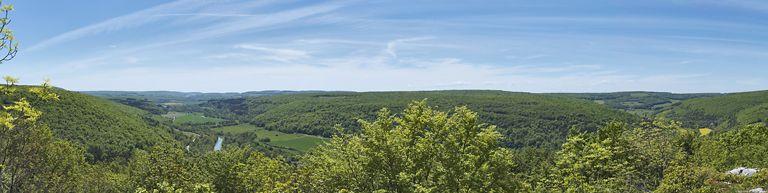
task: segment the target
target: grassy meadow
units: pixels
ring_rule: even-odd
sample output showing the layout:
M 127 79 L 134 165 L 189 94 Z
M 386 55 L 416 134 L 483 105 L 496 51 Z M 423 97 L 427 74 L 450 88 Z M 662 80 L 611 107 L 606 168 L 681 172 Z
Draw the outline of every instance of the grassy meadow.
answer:
M 327 138 L 303 134 L 292 134 L 275 131 L 266 130 L 266 129 L 249 124 L 242 124 L 238 125 L 214 128 L 213 130 L 217 132 L 221 132 L 229 134 L 239 134 L 253 132 L 257 135 L 260 140 L 262 139 L 269 138 L 268 144 L 297 150 L 301 152 L 305 152 L 314 147 L 328 140 Z

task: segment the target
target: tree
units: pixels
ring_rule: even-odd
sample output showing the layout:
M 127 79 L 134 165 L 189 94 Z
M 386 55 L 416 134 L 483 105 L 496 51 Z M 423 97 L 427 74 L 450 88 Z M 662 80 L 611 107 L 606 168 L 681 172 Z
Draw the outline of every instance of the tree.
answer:
M 17 82 L 18 84 L 19 79 L 11 76 L 5 76 L 2 78 L 6 81 L 6 85 L 12 86 L 16 84 Z
M 682 128 L 680 121 L 658 120 L 641 122 L 638 127 L 627 132 L 624 136 L 638 152 L 640 158 L 636 166 L 639 171 L 638 175 L 642 181 L 638 181 L 638 186 L 648 190 L 658 187 L 665 175 L 665 171 L 671 166 L 674 161 L 686 159 L 693 154 L 693 142 L 697 134 L 689 129 Z
M 245 148 L 232 147 L 221 151 L 211 152 L 205 155 L 200 164 L 209 176 L 215 188 L 216 192 L 222 193 L 237 192 L 291 192 L 291 168 L 285 163 L 278 159 L 273 159 L 266 156 L 260 152 Z
M 2 17 L 0 17 L 0 53 L 3 53 L 0 58 L 0 63 L 11 60 L 15 57 L 18 50 L 18 43 L 15 39 L 12 30 L 7 27 L 11 22 L 9 17 L 9 13 L 14 9 L 12 5 L 8 4 L 3 4 L 2 0 L 0 0 L 0 14 L 2 14 Z
M 40 191 L 49 192 L 69 192 L 77 190 L 81 174 L 81 168 L 85 163 L 82 150 L 65 141 L 55 139 L 49 128 L 37 122 L 42 113 L 31 105 L 29 101 L 57 101 L 58 95 L 50 91 L 51 87 L 47 82 L 39 87 L 22 88 L 12 85 L 0 86 L 0 97 L 4 103 L 0 108 L 0 192 L 36 192 Z
M 382 109 L 374 122 L 361 121 L 362 134 L 341 134 L 334 136 L 331 142 L 304 157 L 300 164 L 297 178 L 299 189 L 305 192 L 338 192 L 342 191 L 363 192 L 508 192 L 525 191 L 527 187 L 514 172 L 515 167 L 510 150 L 500 146 L 502 135 L 495 131 L 495 126 L 479 123 L 477 114 L 464 107 L 455 108 L 451 114 L 434 110 L 426 105 L 426 100 L 410 103 L 401 116 L 392 115 L 388 109 Z
M 148 151 L 137 150 L 129 164 L 129 175 L 133 186 L 141 189 L 152 190 L 165 190 L 170 189 L 182 191 L 187 191 L 194 190 L 203 186 L 211 186 L 203 182 L 205 177 L 199 166 L 190 156 L 186 155 L 182 148 L 168 145 L 158 145 L 153 147 Z
M 85 163 L 82 151 L 68 142 L 55 139 L 48 128 L 38 122 L 42 113 L 31 105 L 31 101 L 41 101 L 45 102 L 58 100 L 58 95 L 51 91 L 51 87 L 47 79 L 40 87 L 17 87 L 18 79 L 10 76 L 5 76 L 6 85 L 0 87 L 0 192 L 77 192 L 81 187 L 82 167 Z M 0 1 L 0 11 L 2 15 L 0 19 L 0 54 L 0 63 L 8 61 L 15 57 L 18 45 L 14 38 L 13 33 L 8 27 L 10 23 L 9 14 L 13 9 L 13 5 L 5 5 Z
M 703 166 L 712 167 L 719 170 L 729 170 L 738 167 L 768 168 L 768 128 L 763 122 L 754 124 L 741 126 L 733 130 L 720 134 L 714 136 L 701 139 L 696 144 L 696 150 L 693 161 Z
M 552 181 L 550 187 L 550 191 L 571 192 L 641 192 L 636 186 L 637 181 L 636 177 L 640 176 L 637 169 L 640 158 L 639 152 L 622 136 L 627 125 L 620 123 L 611 123 L 598 130 L 597 134 L 584 134 L 580 133 L 572 134 L 563 145 L 557 156 L 555 172 L 556 176 L 551 177 Z

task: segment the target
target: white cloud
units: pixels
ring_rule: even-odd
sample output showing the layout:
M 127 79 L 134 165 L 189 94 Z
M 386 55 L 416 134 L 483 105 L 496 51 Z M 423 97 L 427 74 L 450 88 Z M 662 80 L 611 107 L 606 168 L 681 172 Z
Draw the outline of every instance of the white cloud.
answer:
M 151 15 L 161 14 L 166 12 L 179 11 L 188 11 L 214 3 L 213 1 L 197 0 L 178 0 L 173 2 L 160 5 L 125 15 L 117 17 L 101 22 L 83 27 L 52 37 L 30 47 L 27 51 L 34 51 L 58 44 L 96 34 L 125 29 L 142 25 L 157 21 L 164 18 L 158 17 L 147 17 Z
M 650 76 L 649 77 L 611 73 L 604 74 L 577 73 L 560 75 L 542 76 L 527 74 L 500 74 L 499 71 L 516 71 L 508 67 L 474 65 L 448 59 L 444 62 L 426 65 L 422 68 L 402 68 L 395 66 L 352 66 L 348 65 L 328 66 L 306 65 L 270 66 L 238 65 L 232 66 L 214 66 L 195 68 L 166 68 L 162 67 L 142 68 L 130 68 L 94 74 L 74 76 L 57 80 L 58 85 L 73 89 L 106 90 L 166 90 L 170 88 L 185 91 L 244 91 L 277 89 L 300 90 L 327 90 L 331 88 L 335 90 L 371 91 L 406 90 L 475 89 L 499 89 L 517 91 L 542 92 L 589 92 L 631 90 L 654 90 L 655 86 L 663 84 L 679 92 L 692 91 L 691 86 L 697 84 L 702 75 L 694 74 L 687 75 L 674 74 Z
M 580 65 L 567 64 L 563 65 L 519 65 L 510 67 L 508 73 L 515 73 L 519 74 L 526 73 L 548 73 L 569 72 L 582 72 L 586 71 L 591 72 L 602 69 L 602 66 L 598 65 Z
M 36 65 L 65 61 L 54 70 L 46 69 L 67 88 L 80 89 L 181 89 L 203 91 L 237 91 L 269 89 L 408 90 L 441 89 L 498 89 L 541 92 L 642 90 L 701 91 L 735 88 L 724 83 L 723 78 L 733 72 L 713 72 L 719 83 L 703 75 L 717 68 L 712 65 L 729 64 L 758 68 L 766 57 L 765 44 L 754 38 L 763 27 L 754 23 L 684 18 L 633 16 L 615 17 L 560 15 L 551 16 L 493 13 L 493 19 L 486 16 L 435 18 L 379 17 L 380 12 L 369 13 L 365 6 L 356 6 L 344 11 L 345 3 L 285 3 L 279 0 L 257 1 L 229 0 L 220 1 L 198 0 L 179 0 L 77 29 L 52 38 L 33 46 L 37 50 L 97 34 L 130 29 L 142 34 L 140 26 L 160 24 L 179 27 L 141 38 L 118 37 L 100 45 L 115 44 L 107 49 L 64 56 L 61 61 L 51 48 L 49 58 L 42 51 Z M 750 83 L 750 88 L 758 88 L 764 79 L 737 81 L 736 77 L 731 84 Z M 638 29 L 654 29 L 664 33 L 626 33 Z M 136 76 L 144 77 L 146 84 L 134 84 Z M 603 33 L 592 33 L 595 26 L 605 29 Z M 685 36 L 690 31 L 698 31 L 700 36 Z M 199 81 L 199 77 L 209 77 L 217 80 Z M 681 71 L 680 66 L 698 67 Z M 276 6 L 267 6 L 276 2 L 282 3 Z
M 299 39 L 293 41 L 297 43 L 308 44 L 343 44 L 360 45 L 375 46 L 379 46 L 380 44 L 381 43 L 370 41 L 349 40 L 345 39 Z
M 258 51 L 266 54 L 266 58 L 269 59 L 281 62 L 291 62 L 299 60 L 308 59 L 312 57 L 308 52 L 300 50 L 292 49 L 288 49 L 272 48 L 249 44 L 241 44 L 234 47 L 241 49 Z
M 267 14 L 262 14 L 252 17 L 241 17 L 219 22 L 206 28 L 197 28 L 189 31 L 173 32 L 159 41 L 148 42 L 144 44 L 138 44 L 134 46 L 125 46 L 112 49 L 106 52 L 102 52 L 95 56 L 84 57 L 63 63 L 65 69 L 70 68 L 79 69 L 101 65 L 109 64 L 124 57 L 134 55 L 138 52 L 150 52 L 154 50 L 162 53 L 169 46 L 230 35 L 249 30 L 262 30 L 273 26 L 287 23 L 315 15 L 330 12 L 343 6 L 343 3 L 327 3 L 291 9 Z M 97 24 L 85 27 L 57 36 L 35 46 L 38 49 L 58 43 L 83 37 L 90 34 L 104 31 L 108 29 L 116 30 L 125 28 L 129 26 L 143 25 L 155 20 L 151 19 L 141 20 L 145 15 L 153 15 L 172 10 L 178 10 L 193 9 L 179 4 L 197 2 L 193 0 L 180 0 L 175 2 L 158 6 L 124 16 L 119 17 Z M 300 54 L 287 52 L 281 52 L 274 56 L 264 59 L 276 60 L 285 62 L 287 58 L 296 59 L 304 57 Z M 194 8 L 201 6 L 197 4 Z
M 388 42 L 386 46 L 385 52 L 391 56 L 391 57 L 396 59 L 398 57 L 397 52 L 397 46 L 400 44 L 405 44 L 403 43 L 422 41 L 427 40 L 434 39 L 434 37 L 417 37 L 413 38 L 409 38 L 399 39 L 393 40 Z
M 126 57 L 123 59 L 125 63 L 130 64 L 135 64 L 140 62 L 141 60 L 137 57 Z

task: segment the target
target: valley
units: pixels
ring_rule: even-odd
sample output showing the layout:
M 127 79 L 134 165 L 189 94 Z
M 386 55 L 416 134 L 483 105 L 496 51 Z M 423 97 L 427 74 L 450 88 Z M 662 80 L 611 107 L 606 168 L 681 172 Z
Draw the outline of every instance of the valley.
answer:
M 130 185 L 101 185 L 115 191 L 128 190 L 148 177 L 162 175 L 154 169 L 180 169 L 163 178 L 179 183 L 196 182 L 226 183 L 221 178 L 240 174 L 225 171 L 243 172 L 236 167 L 267 167 L 257 171 L 273 170 L 259 175 L 277 175 L 267 179 L 283 179 L 317 175 L 327 167 L 348 168 L 360 163 L 377 164 L 378 156 L 393 156 L 385 159 L 401 159 L 437 151 L 451 152 L 462 148 L 445 146 L 460 144 L 492 148 L 506 155 L 502 158 L 516 163 L 515 169 L 494 174 L 517 180 L 503 184 L 515 189 L 532 185 L 538 190 L 548 189 L 547 184 L 566 183 L 547 181 L 549 175 L 576 175 L 559 173 L 556 169 L 565 168 L 564 161 L 594 164 L 591 157 L 613 154 L 608 161 L 589 167 L 618 166 L 629 163 L 643 174 L 673 173 L 662 176 L 651 175 L 643 182 L 660 189 L 679 188 L 662 181 L 668 178 L 686 178 L 677 167 L 658 164 L 683 158 L 670 157 L 671 152 L 708 165 L 698 166 L 701 175 L 734 183 L 720 188 L 742 189 L 752 186 L 757 181 L 735 181 L 717 171 L 726 171 L 735 166 L 768 167 L 768 161 L 754 156 L 765 152 L 765 123 L 768 119 L 763 110 L 768 98 L 768 91 L 721 94 L 679 94 L 644 92 L 621 93 L 545 94 L 482 90 L 421 91 L 413 92 L 292 92 L 270 95 L 211 98 L 194 102 L 184 102 L 177 99 L 160 97 L 150 91 L 145 97 L 142 92 L 110 92 L 108 98 L 54 88 L 52 92 L 59 98 L 53 103 L 35 100 L 41 111 L 40 121 L 49 127 L 55 138 L 72 144 L 74 151 L 82 151 L 83 160 L 76 163 L 108 175 L 120 177 L 107 182 L 126 183 Z M 315 184 L 335 177 L 325 175 L 321 181 L 306 180 L 294 185 L 301 188 L 308 185 L 334 189 L 334 186 Z M 20 95 L 39 93 L 37 87 L 19 86 Z M 427 156 L 446 163 L 455 158 Z M 642 157 L 620 156 L 622 152 L 629 152 Z M 459 137 L 465 132 L 479 132 L 469 136 Z M 494 146 L 475 144 L 485 140 Z M 232 185 L 219 185 L 219 190 L 224 190 Z M 718 186 L 698 184 L 704 189 Z M 375 174 L 379 169 L 365 172 Z M 475 138 L 466 142 L 463 137 Z M 592 152 L 603 149 L 609 152 Z
M 743 93 L 727 94 L 702 93 L 698 94 L 680 94 L 653 92 L 580 93 L 553 93 L 537 94 L 479 90 L 475 91 L 380 92 L 266 91 L 222 94 L 169 92 L 174 94 L 161 95 L 156 92 L 83 92 L 138 108 L 153 106 L 160 108 L 159 121 L 165 123 L 190 137 L 197 137 L 201 135 L 222 136 L 230 140 L 224 143 L 239 146 L 252 143 L 286 152 L 301 153 L 325 142 L 335 133 L 337 125 L 350 133 L 360 129 L 356 120 L 371 120 L 379 109 L 387 107 L 399 112 L 409 102 L 424 99 L 439 108 L 465 105 L 478 112 L 481 119 L 498 126 L 501 133 L 507 136 L 505 142 L 508 147 L 520 148 L 531 147 L 557 149 L 571 128 L 583 131 L 593 131 L 605 122 L 618 121 L 634 124 L 645 118 L 666 118 L 682 120 L 669 114 L 681 111 L 697 101 L 744 95 Z M 705 133 L 725 131 L 734 126 L 712 127 L 701 125 L 692 125 L 685 122 L 685 126 Z M 755 120 L 759 122 L 768 116 L 761 114 L 758 106 L 750 109 L 743 108 L 742 119 L 747 116 L 756 116 Z M 213 146 L 213 140 L 201 140 L 197 146 L 203 150 Z M 738 113 L 734 112 L 716 119 L 735 121 Z M 164 105 L 169 102 L 179 102 L 179 105 Z M 142 103 L 131 103 L 125 101 L 145 101 Z
M 99 0 L 38 1 L 0 0 L 0 69 L 4 83 L 0 85 L 0 193 L 410 193 L 768 193 L 768 67 L 768 32 L 764 18 L 768 18 L 768 2 L 754 0 L 700 1 L 566 1 L 308 1 L 234 0 Z

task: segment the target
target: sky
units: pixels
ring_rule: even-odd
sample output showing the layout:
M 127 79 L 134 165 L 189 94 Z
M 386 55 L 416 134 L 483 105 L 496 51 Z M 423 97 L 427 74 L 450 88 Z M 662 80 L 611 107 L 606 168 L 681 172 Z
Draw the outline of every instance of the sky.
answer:
M 391 0 L 307 1 L 277 0 L 243 1 L 239 0 L 5 0 L 16 8 L 11 14 L 11 27 L 20 43 L 20 51 L 14 60 L 0 64 L 0 74 L 19 77 L 25 84 L 36 84 L 49 77 L 55 86 L 71 90 L 162 90 L 216 92 L 236 92 L 266 90 L 336 90 L 359 91 L 486 89 L 528 92 L 581 92 L 658 91 L 684 93 L 703 92 L 736 92 L 768 89 L 768 0 L 633 0 L 451 1 Z

